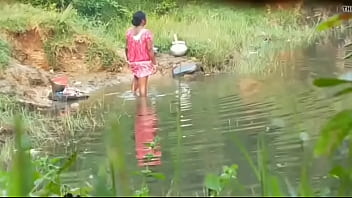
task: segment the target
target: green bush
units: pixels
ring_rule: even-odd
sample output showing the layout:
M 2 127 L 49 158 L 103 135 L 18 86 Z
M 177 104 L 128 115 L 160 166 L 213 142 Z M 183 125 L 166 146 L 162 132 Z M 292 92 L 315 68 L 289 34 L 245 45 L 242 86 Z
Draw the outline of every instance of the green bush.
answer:
M 176 1 L 174 0 L 159 0 L 159 1 L 156 7 L 154 12 L 156 13 L 154 14 L 160 15 L 164 15 L 169 13 L 176 9 L 178 7 Z
M 100 22 L 107 23 L 105 22 L 115 21 L 119 19 L 122 19 L 129 15 L 129 10 L 125 7 L 121 5 L 115 0 L 74 0 L 73 3 L 75 9 L 77 9 L 78 13 L 83 16 L 94 19 Z
M 54 9 L 54 8 L 59 9 L 63 9 L 67 7 L 72 1 L 73 0 L 19 0 L 19 2 L 24 3 L 30 4 L 34 6 L 38 6 L 38 7 Z
M 97 21 L 95 22 L 100 22 L 104 23 L 115 20 L 123 18 L 129 14 L 128 9 L 120 4 L 117 0 L 18 0 L 19 2 L 24 3 L 30 4 L 36 7 L 46 8 L 50 10 L 55 9 L 64 10 L 72 2 L 73 6 L 78 12 L 81 15 Z

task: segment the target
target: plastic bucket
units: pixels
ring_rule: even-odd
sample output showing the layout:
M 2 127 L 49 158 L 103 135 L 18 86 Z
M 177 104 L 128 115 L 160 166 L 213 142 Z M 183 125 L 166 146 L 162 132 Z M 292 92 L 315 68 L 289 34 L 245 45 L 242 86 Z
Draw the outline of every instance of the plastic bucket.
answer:
M 50 79 L 51 84 L 53 93 L 60 92 L 64 90 L 68 84 L 68 77 L 64 76 L 59 76 L 61 77 L 57 77 Z

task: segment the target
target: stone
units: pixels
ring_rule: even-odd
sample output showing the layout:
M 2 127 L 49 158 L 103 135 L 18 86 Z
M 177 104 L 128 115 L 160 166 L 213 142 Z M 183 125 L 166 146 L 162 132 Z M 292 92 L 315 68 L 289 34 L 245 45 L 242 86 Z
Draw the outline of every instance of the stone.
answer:
M 199 68 L 197 64 L 195 63 L 186 63 L 175 67 L 172 72 L 173 72 L 173 76 L 175 77 L 176 76 L 182 76 L 186 74 L 192 74 L 199 70 Z

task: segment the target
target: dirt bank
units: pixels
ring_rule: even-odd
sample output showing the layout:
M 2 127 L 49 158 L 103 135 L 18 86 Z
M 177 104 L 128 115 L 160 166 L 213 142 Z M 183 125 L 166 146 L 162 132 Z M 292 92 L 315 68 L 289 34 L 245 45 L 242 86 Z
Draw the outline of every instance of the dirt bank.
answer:
M 131 74 L 126 64 L 120 72 L 99 71 L 91 72 L 87 71 L 77 72 L 79 71 L 59 72 L 54 72 L 35 64 L 35 62 L 30 62 L 35 66 L 22 64 L 17 59 L 12 59 L 8 67 L 0 77 L 0 94 L 3 94 L 15 96 L 21 103 L 28 105 L 33 108 L 41 110 L 52 107 L 53 101 L 49 100 L 48 96 L 51 91 L 49 79 L 56 76 L 65 75 L 69 77 L 69 85 L 75 87 L 89 94 L 108 86 L 115 86 L 122 83 L 129 83 L 131 80 Z M 154 75 L 152 80 L 158 80 L 159 77 L 166 76 L 172 77 L 172 68 L 181 64 L 189 62 L 194 62 L 195 60 L 184 58 L 186 57 L 175 57 L 165 54 L 159 54 L 157 58 L 159 66 L 159 71 Z
M 102 88 L 109 86 L 113 86 L 131 81 L 131 74 L 124 60 L 124 50 L 120 49 L 116 50 L 112 50 L 108 48 L 98 50 L 98 52 L 92 54 L 91 50 L 95 45 L 91 38 L 83 35 L 76 35 L 73 39 L 71 43 L 63 45 L 52 45 L 52 40 L 55 33 L 50 29 L 44 29 L 35 27 L 23 32 L 5 32 L 5 39 L 10 43 L 13 57 L 5 71 L 0 71 L 0 94 L 13 95 L 21 102 L 35 108 L 43 109 L 52 107 L 53 102 L 47 98 L 51 90 L 49 79 L 57 76 L 64 75 L 69 77 L 69 85 L 89 94 Z M 158 80 L 158 77 L 167 76 L 172 77 L 172 68 L 184 63 L 191 62 L 199 63 L 196 59 L 184 57 L 176 57 L 166 54 L 157 54 L 157 61 L 159 65 L 159 71 L 153 76 L 152 80 Z M 104 52 L 110 53 L 112 59 L 104 59 Z M 110 66 L 106 67 L 103 60 L 110 60 Z

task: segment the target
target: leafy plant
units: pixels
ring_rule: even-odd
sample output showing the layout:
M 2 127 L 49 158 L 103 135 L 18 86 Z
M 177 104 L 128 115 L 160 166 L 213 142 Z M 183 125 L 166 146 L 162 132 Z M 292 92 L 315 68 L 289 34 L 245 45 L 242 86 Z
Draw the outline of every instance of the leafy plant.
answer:
M 62 10 L 66 8 L 72 1 L 73 0 L 18 0 L 19 2 L 24 3 L 28 3 L 34 6 L 36 6 L 44 8 L 48 8 L 49 10 L 56 9 L 60 9 Z
M 48 158 L 41 158 L 33 160 L 30 153 L 30 144 L 26 135 L 21 117 L 17 116 L 15 120 L 15 130 L 16 134 L 15 141 L 16 139 L 15 149 L 12 166 L 9 172 L 0 172 L 0 179 L 1 189 L 3 189 L 6 196 L 62 196 L 68 193 L 75 194 L 78 192 L 68 186 L 61 183 L 60 180 L 60 175 L 74 164 L 77 156 L 76 152 L 67 159 L 62 159 L 54 158 L 49 160 Z
M 154 13 L 158 15 L 163 15 L 168 14 L 173 11 L 178 7 L 176 1 L 174 0 L 160 0 L 160 1 L 157 5 L 155 9 Z
M 350 13 L 341 13 L 336 15 L 335 15 L 331 17 L 327 20 L 321 23 L 317 26 L 317 30 L 319 31 L 323 31 L 338 26 L 342 24 L 342 22 L 352 19 L 352 14 Z
M 219 196 L 222 191 L 228 186 L 231 181 L 232 180 L 237 179 L 237 172 L 238 166 L 235 164 L 231 166 L 224 166 L 223 169 L 222 173 L 218 176 L 213 174 L 209 174 L 206 176 L 204 185 L 208 190 L 208 195 L 213 196 Z
M 127 8 L 119 4 L 118 1 L 114 0 L 73 0 L 73 4 L 74 6 L 80 15 L 87 17 L 97 20 L 103 23 L 107 23 L 114 20 L 118 20 L 123 19 L 127 16 L 129 16 L 130 12 Z

